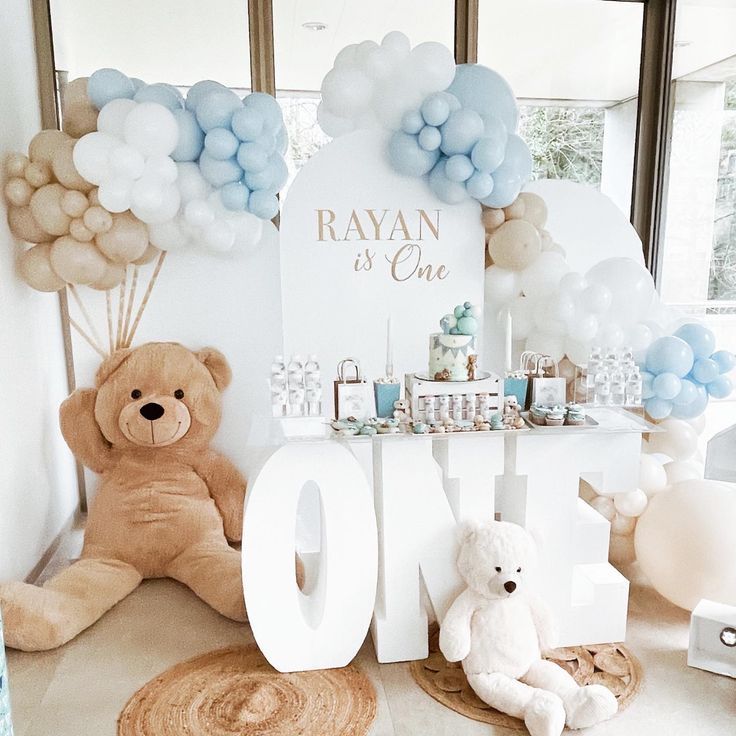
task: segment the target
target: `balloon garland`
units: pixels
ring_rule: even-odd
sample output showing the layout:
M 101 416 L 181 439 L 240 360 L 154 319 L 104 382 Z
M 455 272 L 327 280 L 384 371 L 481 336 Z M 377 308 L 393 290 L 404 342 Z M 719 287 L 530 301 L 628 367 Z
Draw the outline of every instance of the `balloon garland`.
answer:
M 8 222 L 13 236 L 28 244 L 17 261 L 19 274 L 34 289 L 50 292 L 67 288 L 86 323 L 86 330 L 73 318 L 70 323 L 100 356 L 131 344 L 168 251 L 188 247 L 214 252 L 253 248 L 260 241 L 263 223 L 278 214 L 277 194 L 289 176 L 283 156 L 288 142 L 280 107 L 274 98 L 257 92 L 242 99 L 221 84 L 208 80 L 196 83 L 184 98 L 174 86 L 160 83 L 148 85 L 113 69 L 103 69 L 66 85 L 63 97 L 63 130 L 43 130 L 32 139 L 27 154 L 15 153 L 6 156 L 4 193 L 8 206 Z M 105 346 L 78 292 L 80 284 L 106 293 L 108 340 Z M 151 263 L 152 272 L 139 304 L 134 308 L 141 267 Z M 117 321 L 112 306 L 112 289 L 118 289 Z

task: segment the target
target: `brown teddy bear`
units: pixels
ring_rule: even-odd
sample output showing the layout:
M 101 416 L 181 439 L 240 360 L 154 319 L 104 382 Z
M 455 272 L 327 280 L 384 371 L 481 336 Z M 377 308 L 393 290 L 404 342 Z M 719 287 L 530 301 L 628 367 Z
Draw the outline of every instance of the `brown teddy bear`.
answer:
M 210 347 L 195 353 L 176 343 L 149 343 L 137 348 L 119 350 L 103 362 L 96 376 L 96 389 L 78 389 L 60 407 L 62 433 L 78 460 L 101 476 L 98 492 L 90 509 L 81 559 L 41 587 L 16 582 L 0 586 L 0 607 L 3 611 L 7 646 L 29 651 L 57 648 L 87 628 L 137 587 L 143 578 L 171 577 L 185 584 L 218 612 L 237 621 L 246 621 L 241 576 L 241 555 L 227 543 L 240 540 L 246 482 L 232 462 L 209 447 L 221 418 L 221 394 L 232 378 L 225 356 Z

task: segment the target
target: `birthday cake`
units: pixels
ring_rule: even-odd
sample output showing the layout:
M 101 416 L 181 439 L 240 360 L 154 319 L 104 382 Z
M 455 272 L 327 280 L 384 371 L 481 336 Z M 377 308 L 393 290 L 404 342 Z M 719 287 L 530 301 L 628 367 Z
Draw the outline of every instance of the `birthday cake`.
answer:
M 443 332 L 430 334 L 429 347 L 429 377 L 435 380 L 456 381 L 467 381 L 476 379 L 477 350 L 476 337 L 480 309 L 466 301 L 463 305 L 458 305 L 452 314 L 445 315 L 439 322 Z

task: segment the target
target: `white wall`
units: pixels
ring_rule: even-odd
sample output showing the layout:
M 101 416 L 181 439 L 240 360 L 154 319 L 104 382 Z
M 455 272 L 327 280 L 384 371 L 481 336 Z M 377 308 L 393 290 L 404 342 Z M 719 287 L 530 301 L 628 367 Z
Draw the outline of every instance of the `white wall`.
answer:
M 15 274 L 15 259 L 19 247 L 8 231 L 4 206 L 0 200 L 0 581 L 24 578 L 32 569 L 74 511 L 76 502 L 76 479 L 72 457 L 60 434 L 57 417 L 58 406 L 67 393 L 58 301 L 56 295 L 42 294 L 25 285 Z M 30 7 L 30 0 L 4 0 L 0 16 L 0 45 L 3 62 L 0 66 L 0 102 L 3 112 L 0 128 L 0 158 L 10 151 L 26 151 L 29 140 L 40 128 L 37 81 Z

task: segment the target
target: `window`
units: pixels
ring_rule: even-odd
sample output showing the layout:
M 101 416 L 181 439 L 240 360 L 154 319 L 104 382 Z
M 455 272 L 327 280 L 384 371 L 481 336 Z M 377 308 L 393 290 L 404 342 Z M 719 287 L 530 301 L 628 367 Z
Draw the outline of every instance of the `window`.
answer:
M 536 178 L 565 178 L 596 186 L 611 197 L 628 218 L 631 203 L 643 13 L 643 4 L 605 0 L 479 0 L 478 61 L 498 71 L 510 82 L 521 106 L 520 132 L 532 150 Z

